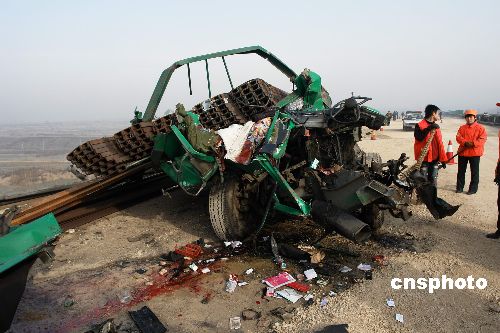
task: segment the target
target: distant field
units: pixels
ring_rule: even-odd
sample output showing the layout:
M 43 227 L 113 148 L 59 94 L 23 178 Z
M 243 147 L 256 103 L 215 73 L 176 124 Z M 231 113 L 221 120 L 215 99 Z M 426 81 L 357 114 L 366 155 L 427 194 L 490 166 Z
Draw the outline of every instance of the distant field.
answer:
M 47 188 L 74 183 L 79 181 L 68 169 L 70 164 L 66 159 L 66 155 L 82 143 L 92 139 L 110 136 L 129 125 L 127 121 L 107 122 L 76 122 L 41 123 L 0 125 L 0 199 L 4 197 L 32 192 Z

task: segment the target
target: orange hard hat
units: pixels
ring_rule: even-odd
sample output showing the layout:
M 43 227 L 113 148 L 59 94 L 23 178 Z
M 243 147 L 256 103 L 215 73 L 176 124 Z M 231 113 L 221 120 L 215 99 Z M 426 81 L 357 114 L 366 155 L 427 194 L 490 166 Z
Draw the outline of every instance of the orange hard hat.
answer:
M 467 109 L 469 110 L 465 110 L 464 114 L 464 118 L 465 117 L 469 115 L 474 115 L 472 116 L 477 117 L 477 110 L 473 109 Z

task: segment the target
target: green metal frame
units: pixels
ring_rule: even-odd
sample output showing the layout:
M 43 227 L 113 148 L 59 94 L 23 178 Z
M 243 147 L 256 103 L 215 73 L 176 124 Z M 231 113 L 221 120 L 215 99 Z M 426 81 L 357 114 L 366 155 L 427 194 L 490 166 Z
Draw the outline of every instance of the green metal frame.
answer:
M 1 273 L 37 253 L 50 242 L 56 238 L 62 231 L 52 212 L 37 219 L 32 222 L 15 227 L 12 227 L 10 232 L 0 238 L 0 273 Z
M 249 54 L 253 53 L 258 55 L 267 60 L 275 67 L 288 77 L 292 81 L 297 77 L 296 73 L 284 63 L 274 55 L 260 46 L 251 46 L 249 47 L 239 48 L 188 58 L 176 62 L 162 72 L 151 97 L 143 117 L 143 121 L 150 121 L 153 119 L 164 93 L 174 71 L 180 67 L 196 62 L 202 61 L 206 61 L 209 59 L 239 54 Z M 207 71 L 207 78 L 209 81 L 208 72 L 208 63 L 206 63 Z M 210 91 L 210 84 L 208 80 L 209 89 Z M 225 66 L 225 61 L 223 58 L 224 64 Z

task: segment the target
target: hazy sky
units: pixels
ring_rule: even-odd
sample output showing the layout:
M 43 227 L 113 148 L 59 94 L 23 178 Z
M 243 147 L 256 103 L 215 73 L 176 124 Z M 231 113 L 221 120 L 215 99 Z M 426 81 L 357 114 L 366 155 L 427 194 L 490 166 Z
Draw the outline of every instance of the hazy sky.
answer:
M 421 109 L 432 102 L 443 109 L 478 108 L 480 112 L 496 110 L 495 103 L 500 101 L 500 1 L 494 1 L 245 1 L 9 1 L 1 0 L 0 5 L 0 107 L 3 123 L 47 120 L 130 119 L 135 105 L 144 110 L 162 70 L 177 60 L 196 55 L 251 45 L 261 45 L 275 54 L 298 73 L 306 66 L 321 75 L 323 84 L 330 92 L 335 101 L 349 96 L 351 91 L 374 98 L 371 105 L 383 111 Z M 188 108 L 207 97 L 204 65 L 192 67 L 195 97 L 186 98 L 188 92 L 185 67 L 173 79 L 157 116 L 181 100 Z M 236 85 L 250 78 L 260 77 L 286 89 L 291 88 L 281 77 L 257 57 L 246 55 L 227 59 Z M 215 92 L 228 92 L 229 88 L 221 63 L 209 63 Z

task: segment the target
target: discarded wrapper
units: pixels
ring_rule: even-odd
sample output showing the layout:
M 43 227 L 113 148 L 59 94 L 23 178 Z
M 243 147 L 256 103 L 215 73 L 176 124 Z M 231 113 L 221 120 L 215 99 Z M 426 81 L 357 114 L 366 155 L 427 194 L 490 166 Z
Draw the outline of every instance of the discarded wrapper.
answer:
M 386 302 L 389 307 L 395 307 L 395 303 L 393 299 L 387 299 Z
M 278 274 L 278 275 L 264 279 L 263 282 L 269 286 L 269 287 L 278 288 L 292 282 L 293 282 L 297 281 L 287 272 L 282 272 Z
M 207 267 L 206 267 L 202 269 L 201 268 L 201 272 L 204 274 L 211 272 L 209 271 L 211 270 Z
M 253 268 L 250 268 L 246 270 L 245 273 L 247 275 L 252 274 L 254 270 Z
M 398 322 L 404 323 L 404 318 L 402 314 L 396 314 L 395 317 Z
M 240 282 L 239 281 L 238 286 L 243 286 L 248 285 L 248 282 L 242 281 L 244 282 Z
M 198 266 L 196 264 L 192 263 L 189 265 L 189 267 L 190 269 L 196 272 L 198 270 Z

